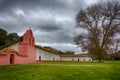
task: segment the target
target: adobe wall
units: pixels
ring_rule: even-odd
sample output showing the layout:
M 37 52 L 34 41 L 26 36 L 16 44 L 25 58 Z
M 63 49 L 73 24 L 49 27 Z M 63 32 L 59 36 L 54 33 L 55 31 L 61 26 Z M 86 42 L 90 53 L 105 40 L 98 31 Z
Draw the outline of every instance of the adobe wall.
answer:
M 9 55 L 5 56 L 0 56 L 0 65 L 6 65 L 10 63 L 9 60 Z
M 9 54 L 5 55 L 0 55 L 0 65 L 6 65 L 10 64 L 10 55 L 13 54 L 14 54 L 14 63 L 12 64 L 22 64 L 35 63 L 36 61 L 35 48 L 33 47 L 29 47 L 28 55 L 26 56 L 21 56 L 17 53 L 13 52 L 9 52 Z

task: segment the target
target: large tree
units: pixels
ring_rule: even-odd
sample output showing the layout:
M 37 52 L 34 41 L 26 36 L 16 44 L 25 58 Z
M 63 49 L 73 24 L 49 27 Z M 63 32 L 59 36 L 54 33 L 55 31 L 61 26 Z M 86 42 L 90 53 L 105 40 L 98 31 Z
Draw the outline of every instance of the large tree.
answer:
M 1 28 L 0 29 L 0 49 L 4 46 L 10 43 L 19 39 L 20 37 L 16 34 L 18 33 L 7 33 L 7 31 Z
M 0 46 L 7 44 L 5 42 L 7 36 L 5 35 L 7 35 L 7 31 L 3 29 L 0 28 Z
M 76 36 L 75 40 L 76 44 L 84 50 L 89 50 L 87 51 L 99 60 L 100 63 L 103 60 L 106 54 L 110 48 L 110 47 L 114 42 L 114 37 L 118 34 L 120 33 L 120 3 L 116 1 L 110 1 L 108 2 L 98 3 L 90 6 L 85 9 L 79 11 L 77 15 L 76 14 L 76 19 L 77 27 L 82 28 L 79 30 L 84 32 L 77 36 Z

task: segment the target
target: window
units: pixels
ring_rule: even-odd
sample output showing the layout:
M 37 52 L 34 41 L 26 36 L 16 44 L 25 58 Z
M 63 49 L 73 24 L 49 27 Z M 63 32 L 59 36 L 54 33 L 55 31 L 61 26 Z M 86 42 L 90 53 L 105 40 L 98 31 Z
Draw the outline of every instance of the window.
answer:
M 31 45 L 31 38 L 29 38 L 29 45 Z
M 55 57 L 53 57 L 53 61 L 55 61 Z

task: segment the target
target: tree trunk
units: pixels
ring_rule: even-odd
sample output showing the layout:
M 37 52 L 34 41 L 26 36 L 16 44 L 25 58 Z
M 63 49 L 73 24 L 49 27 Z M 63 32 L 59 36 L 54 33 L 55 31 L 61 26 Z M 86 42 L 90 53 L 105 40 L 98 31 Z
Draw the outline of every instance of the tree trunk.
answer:
M 113 61 L 116 59 L 112 58 L 112 62 Z

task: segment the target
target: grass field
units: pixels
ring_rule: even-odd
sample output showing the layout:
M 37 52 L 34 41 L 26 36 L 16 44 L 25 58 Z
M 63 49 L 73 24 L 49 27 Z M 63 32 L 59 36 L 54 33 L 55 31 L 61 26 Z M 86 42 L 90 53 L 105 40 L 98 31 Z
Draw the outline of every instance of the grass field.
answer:
M 94 62 L 44 62 L 32 64 L 20 65 L 16 64 L 18 65 L 10 65 L 0 66 L 0 80 L 120 80 L 120 62 L 116 62 L 118 61 L 114 62 L 106 62 L 102 63 Z

